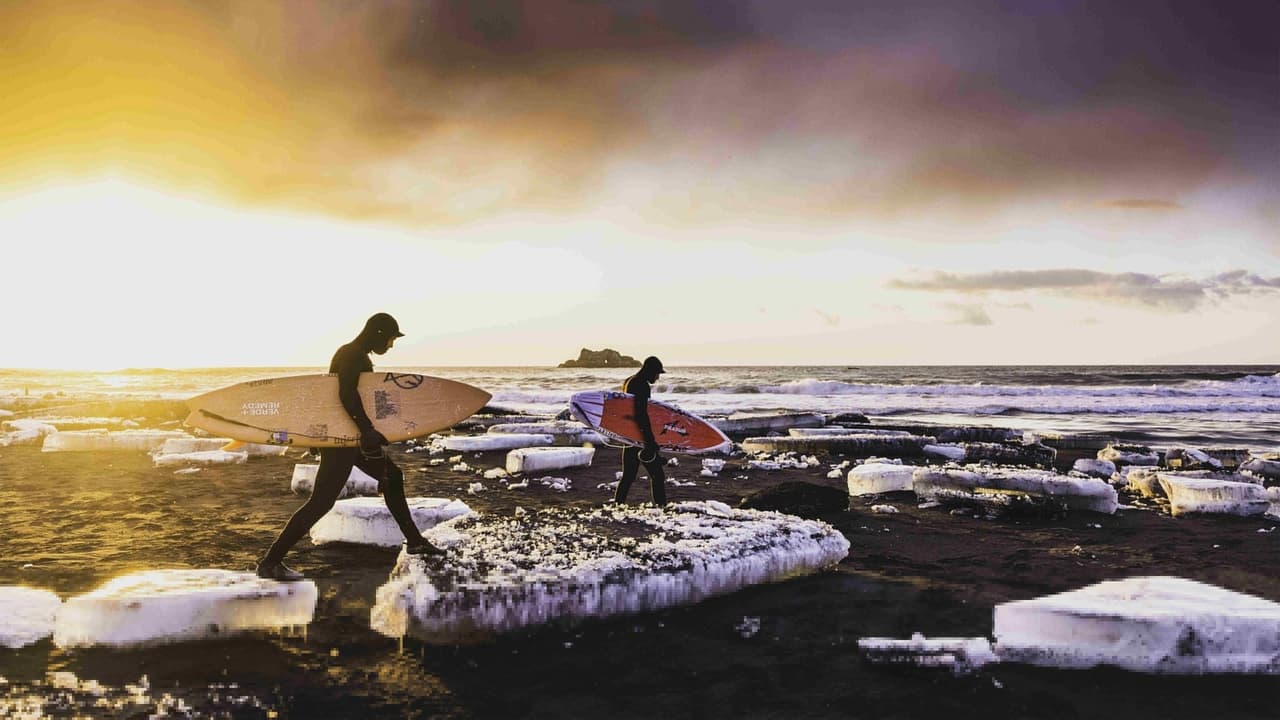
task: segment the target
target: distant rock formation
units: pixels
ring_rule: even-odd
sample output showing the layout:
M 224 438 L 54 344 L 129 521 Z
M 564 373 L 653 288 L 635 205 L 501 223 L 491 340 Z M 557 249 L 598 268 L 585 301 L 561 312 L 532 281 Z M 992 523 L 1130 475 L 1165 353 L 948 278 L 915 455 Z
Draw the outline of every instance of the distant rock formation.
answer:
M 640 367 L 642 363 L 634 358 L 621 354 L 615 350 L 608 348 L 599 351 L 595 351 L 583 348 L 576 360 L 566 360 L 557 367 L 564 368 L 601 368 L 624 367 Z

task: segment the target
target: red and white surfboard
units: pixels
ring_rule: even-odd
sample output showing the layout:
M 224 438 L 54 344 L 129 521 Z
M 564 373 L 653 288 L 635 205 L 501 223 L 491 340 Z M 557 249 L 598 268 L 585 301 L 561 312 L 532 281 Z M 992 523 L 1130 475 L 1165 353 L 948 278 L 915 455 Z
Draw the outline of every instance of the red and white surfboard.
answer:
M 650 426 L 661 449 L 694 454 L 729 450 L 732 444 L 728 437 L 717 428 L 698 416 L 661 401 L 648 400 L 648 411 Z M 634 396 L 628 393 L 613 391 L 588 391 L 574 394 L 570 400 L 570 412 L 577 419 L 607 438 L 626 444 L 639 447 L 643 445 L 643 437 L 635 418 Z

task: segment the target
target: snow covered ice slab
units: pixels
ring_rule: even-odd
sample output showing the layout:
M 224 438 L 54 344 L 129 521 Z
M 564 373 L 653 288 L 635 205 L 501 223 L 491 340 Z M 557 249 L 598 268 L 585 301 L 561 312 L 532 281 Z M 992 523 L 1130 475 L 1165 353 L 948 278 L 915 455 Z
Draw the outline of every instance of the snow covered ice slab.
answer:
M 509 452 L 506 459 L 506 471 L 512 474 L 591 466 L 595 448 L 541 447 L 516 449 Z
M 379 497 L 359 497 L 337 501 L 332 509 L 310 529 L 310 539 L 317 544 L 340 542 L 392 547 L 402 544 L 404 537 L 386 505 L 384 499 Z M 471 511 L 467 505 L 460 501 L 441 498 L 415 497 L 406 499 L 416 527 L 424 531 L 438 524 Z
M 1096 478 L 1068 476 L 1049 470 L 991 467 L 971 464 L 963 469 L 921 467 L 914 470 L 913 489 L 920 498 L 928 500 L 973 500 L 984 494 L 1013 493 L 1039 499 L 1060 502 L 1069 509 L 1090 511 L 1113 514 L 1119 505 L 1117 491 L 1108 483 Z
M 183 437 L 167 439 L 161 447 L 158 454 L 181 454 L 221 450 L 233 441 L 229 438 L 210 438 Z M 242 452 L 251 457 L 284 455 L 288 451 L 288 446 L 282 445 L 269 445 L 253 443 L 244 443 L 235 448 L 233 452 Z
M 849 493 L 852 496 L 912 490 L 913 475 L 918 466 L 884 463 L 866 463 L 850 469 L 847 478 Z
M 312 621 L 317 597 L 316 585 L 310 581 L 283 583 L 258 578 L 253 573 L 214 569 L 173 569 L 140 572 L 115 578 L 91 592 L 67 600 L 58 615 L 52 640 L 60 647 L 105 645 L 117 647 L 160 644 L 224 636 L 245 630 L 272 629 L 305 625 Z
M 1159 473 L 1156 477 L 1170 501 L 1170 512 L 1175 517 L 1188 514 L 1199 513 L 1227 514 L 1244 516 L 1261 515 L 1268 512 L 1270 505 L 1265 488 L 1258 484 L 1226 481 L 1210 478 L 1185 478 L 1173 473 Z
M 477 452 L 509 450 L 530 447 L 549 446 L 553 444 L 555 439 L 552 435 L 546 434 L 516 433 L 495 433 L 478 436 L 451 436 L 443 438 L 442 445 L 446 450 L 457 452 Z
M 791 452 L 841 454 L 858 456 L 883 455 L 899 457 L 915 457 L 921 455 L 924 446 L 935 442 L 934 438 L 921 436 L 868 435 L 821 436 L 795 437 L 753 437 L 745 439 L 740 446 L 747 453 L 772 453 Z
M 509 423 L 493 425 L 488 428 L 487 433 L 495 435 L 508 435 L 513 434 L 530 435 L 547 435 L 552 436 L 554 444 L 563 445 L 575 445 L 600 437 L 584 424 L 576 421 L 566 420 L 556 420 L 536 423 Z
M 830 525 L 774 512 L 734 509 L 717 502 L 681 502 L 661 508 L 617 505 L 594 509 L 548 508 L 507 517 L 469 514 L 431 530 L 426 535 L 449 550 L 443 562 L 430 562 L 402 553 L 388 583 L 378 589 L 371 619 L 373 628 L 393 638 L 410 633 L 432 642 L 455 642 L 549 622 L 640 612 L 693 603 L 754 585 L 817 571 L 846 557 L 850 543 Z
M 0 645 L 9 648 L 19 648 L 36 642 L 52 634 L 56 617 L 62 602 L 58 595 L 49 591 L 21 586 L 0 586 Z
M 1001 604 L 994 608 L 995 653 L 1002 661 L 1068 668 L 1085 668 L 1108 664 L 1136 672 L 1190 674 L 1215 673 L 1280 673 L 1280 603 L 1181 578 L 1155 576 L 1103 582 L 1077 590 L 1035 599 Z
M 156 467 L 167 467 L 197 465 L 235 464 L 243 464 L 247 461 L 248 453 L 244 452 L 231 452 L 214 449 L 210 450 L 181 453 L 159 453 L 154 456 L 153 462 Z
M 376 495 L 378 491 L 378 481 L 354 466 L 349 474 L 347 482 L 339 494 L 339 498 L 358 495 Z M 309 494 L 313 488 L 319 465 L 311 463 L 300 463 L 295 465 L 291 481 L 291 490 L 296 493 L 303 494 Z
M 40 444 L 47 435 L 57 432 L 57 428 L 50 424 L 35 420 L 26 419 L 7 421 L 2 424 L 6 431 L 0 434 L 0 447 L 4 447 L 20 445 L 33 445 Z
M 746 434 L 788 430 L 792 428 L 813 428 L 825 425 L 826 419 L 824 415 L 813 413 L 785 413 L 763 414 L 739 413 L 722 419 L 712 419 L 708 421 L 726 434 L 746 435 Z
M 907 437 L 913 434 L 907 431 L 884 430 L 870 427 L 851 428 L 840 426 L 824 426 L 811 428 L 805 427 L 800 428 L 794 427 L 788 429 L 788 436 L 795 437 L 832 436 L 865 435 L 892 436 Z
M 154 452 L 162 447 L 167 439 L 188 437 L 186 433 L 179 431 L 147 430 L 127 430 L 117 431 L 95 430 L 82 430 L 80 431 L 59 431 L 46 436 L 42 448 L 43 452 L 68 451 L 131 451 Z

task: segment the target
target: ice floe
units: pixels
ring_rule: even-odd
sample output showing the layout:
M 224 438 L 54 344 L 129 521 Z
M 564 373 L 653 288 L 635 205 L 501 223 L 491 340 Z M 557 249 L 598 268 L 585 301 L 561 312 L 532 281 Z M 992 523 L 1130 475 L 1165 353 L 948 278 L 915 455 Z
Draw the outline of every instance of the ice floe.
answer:
M 548 435 L 553 438 L 553 443 L 557 445 L 577 445 L 587 442 L 600 445 L 604 440 L 600 435 L 581 422 L 569 420 L 555 420 L 546 422 L 530 423 L 512 423 L 492 425 L 487 430 L 487 434 L 523 434 Z
M 916 632 L 909 640 L 875 637 L 859 638 L 858 646 L 868 660 L 874 664 L 901 665 L 949 669 L 956 674 L 971 672 L 989 663 L 999 661 L 986 637 L 965 638 L 957 637 L 927 638 Z
M 270 456 L 283 456 L 288 450 L 288 446 L 282 445 L 271 445 L 255 443 L 238 443 L 230 448 L 226 447 L 234 441 L 229 438 L 214 438 L 178 437 L 166 439 L 156 454 L 182 454 L 220 450 L 246 453 L 249 457 Z
M 888 463 L 867 462 L 850 469 L 847 476 L 849 495 L 854 496 L 913 490 L 913 475 L 917 466 Z
M 242 464 L 248 460 L 248 452 L 215 450 L 200 451 L 180 453 L 158 453 L 153 456 L 153 462 L 156 467 L 167 467 L 197 465 Z
M 506 470 L 512 474 L 590 466 L 595 452 L 594 448 L 552 447 L 514 449 L 506 456 Z
M 361 470 L 357 467 L 353 467 L 349 474 L 347 481 L 338 497 L 342 498 L 352 496 L 376 495 L 379 491 L 378 486 L 378 481 Z M 291 490 L 296 493 L 303 494 L 308 494 L 312 491 L 319 467 L 318 463 L 298 463 L 294 467 L 291 483 Z
M 935 438 L 918 436 L 874 435 L 846 435 L 842 436 L 777 437 L 751 437 L 742 441 L 741 446 L 744 451 L 750 453 L 770 453 L 793 452 L 839 454 L 858 457 L 874 455 L 890 455 L 900 457 L 917 457 L 921 455 L 923 447 L 935 443 Z
M 1158 465 L 1160 461 L 1159 454 L 1147 446 L 1137 445 L 1109 444 L 1108 446 L 1098 451 L 1096 455 L 1097 459 L 1110 461 L 1117 465 Z
M 76 431 L 59 431 L 45 436 L 42 448 L 43 452 L 108 451 L 138 451 L 151 453 L 160 449 L 168 439 L 189 437 L 186 433 L 179 431 L 153 430 L 122 430 L 118 431 L 96 430 L 78 430 Z
M 921 467 L 914 471 L 913 488 L 919 499 L 982 505 L 1015 507 L 1023 503 L 1030 505 L 1061 505 L 1062 509 L 1091 511 L 1112 514 L 1118 507 L 1118 494 L 1110 484 L 1096 478 L 1063 475 L 1051 470 L 991 467 L 980 465 L 970 465 L 963 468 L 943 468 Z
M 1072 471 L 1100 479 L 1109 480 L 1117 471 L 1115 464 L 1108 460 L 1081 458 L 1076 460 L 1073 464 Z
M 283 583 L 261 579 L 251 573 L 217 569 L 171 569 L 139 572 L 115 578 L 89 593 L 68 599 L 58 613 L 53 635 L 54 643 L 61 647 L 95 646 L 100 645 L 119 647 L 159 644 L 218 637 L 249 630 L 286 628 L 306 625 L 312 620 L 317 597 L 316 585 L 310 581 Z
M 1265 489 L 1259 484 L 1227 481 L 1213 478 L 1180 477 L 1179 473 L 1158 473 L 1157 477 L 1165 495 L 1169 498 L 1171 514 L 1175 517 L 1188 514 L 1201 513 L 1225 514 L 1249 516 L 1266 514 L 1270 506 Z
M 58 431 L 57 427 L 42 421 L 29 419 L 9 420 L 3 423 L 6 432 L 0 434 L 0 447 L 41 444 L 46 436 Z
M 337 501 L 332 509 L 311 527 L 310 536 L 313 543 L 320 544 L 336 542 L 392 547 L 404 543 L 404 537 L 386 505 L 384 499 L 379 497 L 357 497 Z M 471 511 L 470 507 L 461 501 L 426 497 L 412 497 L 406 499 L 413 521 L 420 531 L 425 531 L 443 522 Z
M 556 439 L 549 434 L 511 433 L 499 433 L 476 436 L 450 436 L 442 439 L 441 444 L 445 450 L 457 452 L 476 452 L 499 451 L 552 445 Z
M 708 421 L 727 435 L 746 435 L 757 433 L 788 430 L 792 428 L 813 428 L 825 425 L 826 419 L 824 415 L 816 413 L 738 413 L 725 418 L 709 419 Z
M 596 509 L 548 508 L 505 517 L 472 514 L 441 525 L 426 534 L 449 551 L 443 563 L 433 563 L 402 553 L 388 583 L 379 588 L 370 623 L 378 631 L 394 637 L 410 633 L 432 642 L 452 642 L 548 622 L 640 612 L 693 603 L 748 586 L 812 572 L 843 559 L 850 546 L 844 536 L 827 524 L 773 512 L 733 509 L 719 502 L 681 502 L 661 508 L 614 505 Z
M 1103 582 L 1080 589 L 1039 598 L 996 605 L 994 612 L 995 651 L 1000 660 L 1064 668 L 1085 668 L 1108 664 L 1136 672 L 1190 674 L 1215 673 L 1280 673 L 1280 603 L 1181 578 L 1153 576 Z
M 0 590 L 0 647 L 17 648 L 32 644 L 53 634 L 55 619 L 62 602 L 58 595 L 50 591 L 22 586 L 2 586 Z

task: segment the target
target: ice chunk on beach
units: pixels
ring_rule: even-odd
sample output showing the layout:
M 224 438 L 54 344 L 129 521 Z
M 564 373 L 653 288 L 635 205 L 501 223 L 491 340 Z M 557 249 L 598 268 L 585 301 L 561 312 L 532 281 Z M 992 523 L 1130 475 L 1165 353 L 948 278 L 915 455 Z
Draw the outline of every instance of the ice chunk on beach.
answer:
M 102 451 L 138 451 L 152 453 L 159 450 L 168 439 L 188 437 L 186 433 L 179 431 L 153 430 L 124 430 L 118 431 L 96 430 L 78 430 L 76 431 L 59 431 L 46 436 L 42 448 L 43 452 Z
M 1003 661 L 1066 668 L 1087 668 L 1106 664 L 1137 672 L 1187 674 L 1220 673 L 1280 673 L 1280 603 L 1181 578 L 1155 576 L 1103 582 L 1080 589 L 1040 598 L 1000 604 L 994 608 L 995 653 Z
M 248 630 L 285 628 L 306 625 L 312 620 L 317 597 L 316 585 L 310 581 L 283 583 L 261 579 L 251 573 L 217 569 L 171 569 L 139 572 L 115 578 L 89 593 L 68 599 L 56 618 L 53 640 L 60 648 L 103 645 L 118 647 L 161 644 L 207 638 L 217 638 Z
M 943 459 L 953 462 L 961 462 L 965 459 L 967 451 L 963 445 L 955 444 L 928 444 L 923 447 L 923 451 L 926 455 Z
M 898 457 L 920 457 L 924 446 L 936 443 L 934 438 L 921 436 L 871 435 L 843 435 L 839 436 L 778 437 L 751 437 L 742 441 L 741 446 L 744 451 L 750 453 L 770 453 L 793 452 L 839 454 L 856 457 L 866 457 L 872 455 L 890 455 Z
M 1255 477 L 1264 482 L 1271 483 L 1280 483 L 1280 462 L 1258 458 L 1251 458 L 1239 466 L 1240 472 Z
M 1164 464 L 1168 467 L 1174 469 L 1199 469 L 1203 468 L 1214 469 L 1223 469 L 1223 463 L 1205 452 L 1195 448 L 1171 448 L 1165 453 Z
M 1149 447 L 1140 445 L 1109 444 L 1108 446 L 1098 451 L 1096 455 L 1097 459 L 1110 461 L 1117 465 L 1144 465 L 1153 466 L 1159 464 L 1159 455 Z
M 594 455 L 594 448 L 553 447 L 515 449 L 509 452 L 506 459 L 506 470 L 512 474 L 534 472 L 590 466 Z
M 155 467 L 166 467 L 195 465 L 242 464 L 247 461 L 248 453 L 239 451 L 231 452 L 220 450 L 207 450 L 202 451 L 179 453 L 159 453 L 154 456 L 153 460 Z
M 800 428 L 794 427 L 788 428 L 788 435 L 792 437 L 835 436 L 865 435 L 908 437 L 912 436 L 912 432 L 900 430 L 889 430 L 866 426 L 854 428 L 835 426 L 823 426 L 811 428 L 807 427 Z
M 62 602 L 58 595 L 49 591 L 22 586 L 0 586 L 0 646 L 16 649 L 36 642 L 53 634 L 56 617 Z
M 822 427 L 826 421 L 825 416 L 817 413 L 738 413 L 725 418 L 709 419 L 708 421 L 727 435 L 745 435 L 787 430 L 794 428 L 807 428 Z
M 1059 504 L 1066 509 L 1094 511 L 1109 514 L 1114 513 L 1118 505 L 1118 494 L 1110 484 L 1096 478 L 1068 476 L 1050 470 L 992 467 L 980 465 L 969 465 L 962 469 L 921 467 L 914 471 L 913 488 L 919 498 L 944 502 L 956 501 L 986 505 L 1013 505 L 1019 502 L 1035 504 Z
M 1075 461 L 1073 465 L 1072 470 L 1079 473 L 1100 479 L 1109 480 L 1116 472 L 1116 467 L 1114 463 L 1108 460 L 1081 458 Z
M 182 454 L 222 450 L 234 441 L 229 438 L 211 438 L 181 437 L 167 439 L 158 451 L 160 455 L 173 454 Z M 241 443 L 228 452 L 245 452 L 249 457 L 270 456 L 281 456 L 287 452 L 289 446 L 281 445 L 272 445 L 253 443 Z
M 849 495 L 856 496 L 901 491 L 908 491 L 912 489 L 913 476 L 916 466 L 884 463 L 865 463 L 851 469 L 847 476 Z
M 987 638 L 979 637 L 970 638 L 950 637 L 927 638 L 917 632 L 908 640 L 874 637 L 860 638 L 857 644 L 870 663 L 886 665 L 910 665 L 918 667 L 946 668 L 957 674 L 971 672 L 989 663 L 998 661 Z
M 1171 514 L 1175 517 L 1195 513 L 1249 516 L 1265 514 L 1269 510 L 1270 504 L 1264 488 L 1257 484 L 1226 481 L 1213 478 L 1198 478 L 1182 477 L 1176 473 L 1159 473 L 1157 477 L 1165 494 L 1169 497 Z
M 310 537 L 313 543 L 320 544 L 338 542 L 393 547 L 404 542 L 404 537 L 386 505 L 382 497 L 358 497 L 336 501 L 332 509 L 311 528 Z M 413 497 L 406 500 L 415 524 L 420 531 L 425 531 L 443 522 L 471 511 L 468 505 L 459 500 L 450 500 L 443 498 Z
M 354 496 L 375 495 L 379 492 L 378 487 L 378 481 L 356 467 L 353 467 L 343 488 L 339 494 L 339 498 Z M 303 494 L 309 494 L 313 488 L 319 465 L 314 463 L 300 463 L 295 465 L 291 481 L 291 490 L 296 493 Z
M 773 512 L 735 509 L 718 502 L 681 502 L 662 508 L 620 505 L 597 508 L 544 508 L 513 516 L 467 515 L 428 531 L 427 536 L 450 551 L 443 561 L 430 562 L 402 553 L 388 583 L 378 589 L 370 621 L 375 630 L 394 637 L 410 633 L 431 642 L 450 643 L 549 622 L 641 612 L 692 603 L 753 585 L 813 572 L 841 560 L 848 553 L 849 541 L 828 524 Z
M 530 447 L 549 446 L 553 444 L 555 439 L 552 435 L 546 434 L 511 433 L 500 433 L 475 436 L 450 436 L 443 439 L 441 443 L 445 450 L 457 452 L 475 452 L 502 451 Z
M 586 425 L 577 421 L 567 420 L 557 420 L 537 423 L 510 423 L 493 425 L 488 428 L 487 433 L 495 435 L 508 435 L 512 434 L 531 435 L 547 435 L 552 437 L 554 445 L 579 445 L 584 442 L 599 442 L 599 436 Z
M 58 431 L 56 426 L 38 420 L 26 419 L 4 421 L 3 426 L 7 431 L 0 435 L 0 447 L 24 445 L 33 445 L 42 443 L 46 436 Z

